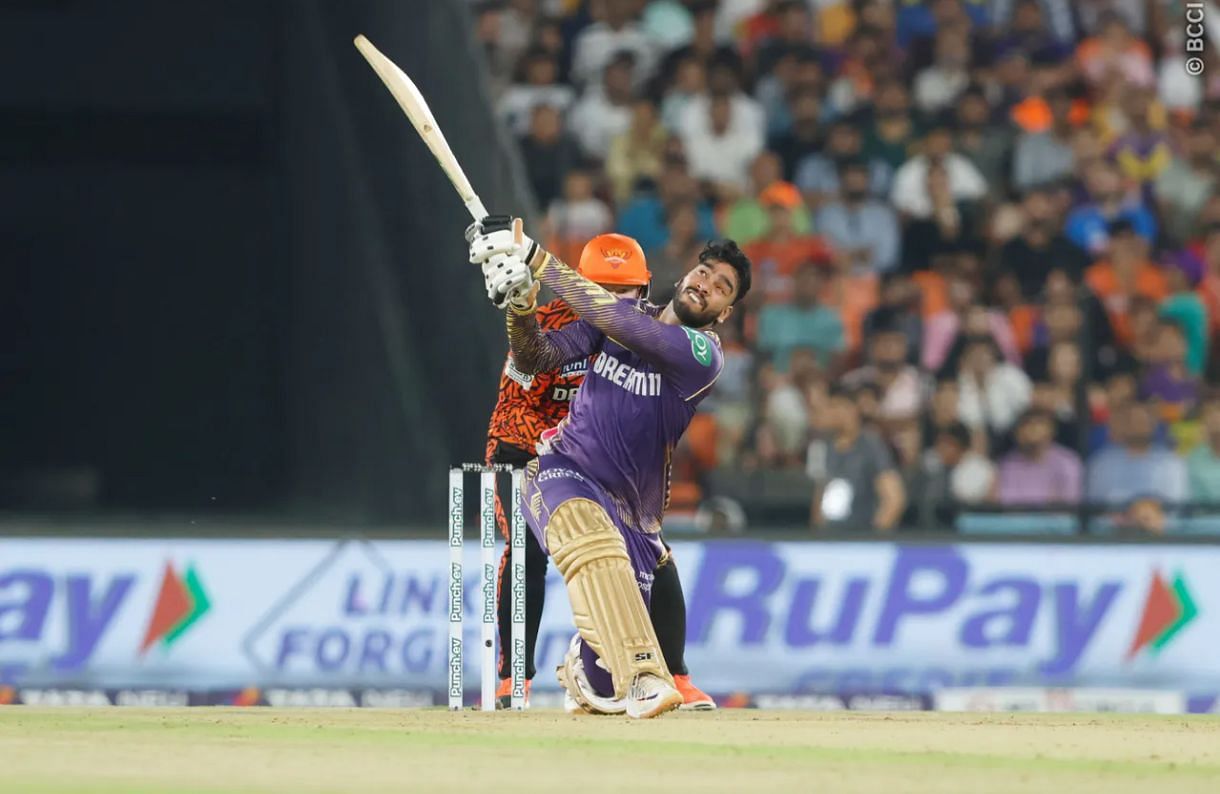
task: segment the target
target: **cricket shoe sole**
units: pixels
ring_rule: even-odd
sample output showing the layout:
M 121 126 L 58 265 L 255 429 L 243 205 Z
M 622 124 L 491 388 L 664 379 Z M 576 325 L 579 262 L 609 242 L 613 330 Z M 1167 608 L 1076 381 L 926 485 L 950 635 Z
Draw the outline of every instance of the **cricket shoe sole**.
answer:
M 681 707 L 684 701 L 682 693 L 667 681 L 654 674 L 648 673 L 640 673 L 633 679 L 626 701 L 626 712 L 629 717 L 636 719 L 649 719 Z

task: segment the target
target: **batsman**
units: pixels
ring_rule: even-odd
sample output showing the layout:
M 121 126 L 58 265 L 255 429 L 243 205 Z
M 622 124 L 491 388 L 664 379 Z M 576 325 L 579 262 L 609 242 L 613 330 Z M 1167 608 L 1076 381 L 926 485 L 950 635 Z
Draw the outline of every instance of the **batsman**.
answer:
M 558 673 L 567 693 L 586 711 L 649 718 L 681 706 L 683 699 L 665 663 L 648 611 L 654 572 L 667 553 L 659 535 L 667 501 L 672 451 L 719 374 L 724 361 L 713 328 L 726 320 L 750 287 L 750 262 L 733 241 L 709 243 L 666 307 L 624 301 L 565 265 L 523 234 L 521 221 L 507 216 L 488 216 L 470 239 L 470 262 L 481 265 L 490 299 L 507 313 L 508 334 L 515 368 L 527 376 L 593 357 L 583 385 L 542 453 L 527 468 L 520 498 L 533 535 L 564 577 L 578 632 Z M 542 332 L 536 320 L 538 284 L 548 285 L 581 319 L 557 330 Z
M 588 359 L 571 362 L 554 370 L 529 374 L 519 371 L 511 353 L 507 357 L 500 380 L 497 402 L 489 424 L 486 462 L 523 468 L 537 456 L 539 443 L 565 416 L 587 373 Z M 684 700 L 681 708 L 691 710 L 715 710 L 715 702 L 691 682 L 685 662 L 686 619 L 684 597 L 676 563 L 668 552 L 654 572 L 650 615 L 666 663 Z M 583 248 L 577 269 L 580 274 L 627 301 L 643 300 L 651 279 L 644 253 L 634 238 L 612 233 L 594 237 Z M 535 652 L 546 592 L 547 556 L 531 532 L 526 537 L 525 572 L 525 681 L 527 698 L 535 671 Z M 507 649 L 511 646 L 512 591 L 509 581 L 509 549 L 505 549 L 498 576 L 498 607 L 500 636 L 499 685 L 496 695 L 498 708 L 509 708 L 513 686 Z M 543 331 L 557 330 L 579 319 L 569 306 L 559 298 L 537 308 L 536 321 Z M 508 520 L 500 497 L 496 496 L 496 519 L 503 535 L 509 536 Z M 579 707 L 574 700 L 565 699 L 565 705 Z

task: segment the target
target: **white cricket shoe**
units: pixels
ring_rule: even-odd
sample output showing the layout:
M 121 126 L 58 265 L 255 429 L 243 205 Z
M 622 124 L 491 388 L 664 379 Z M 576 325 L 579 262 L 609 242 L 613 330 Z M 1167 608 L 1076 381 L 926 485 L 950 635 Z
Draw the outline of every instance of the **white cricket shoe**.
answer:
M 683 695 L 672 685 L 657 675 L 650 673 L 640 673 L 633 679 L 626 700 L 626 712 L 629 717 L 636 719 L 649 719 L 680 707 L 684 701 Z
M 628 708 L 624 699 L 601 696 L 597 694 L 584 671 L 583 661 L 580 650 L 580 637 L 578 632 L 572 639 L 563 661 L 556 669 L 557 677 L 565 692 L 564 709 L 567 714 L 586 713 L 600 715 L 612 715 L 624 713 Z

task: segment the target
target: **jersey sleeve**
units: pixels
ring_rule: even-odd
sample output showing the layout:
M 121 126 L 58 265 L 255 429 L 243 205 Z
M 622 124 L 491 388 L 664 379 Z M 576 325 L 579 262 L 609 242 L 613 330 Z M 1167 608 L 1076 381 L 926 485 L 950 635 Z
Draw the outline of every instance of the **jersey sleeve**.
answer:
M 713 335 L 682 326 L 663 323 L 575 272 L 550 254 L 541 252 L 545 259 L 535 265 L 535 274 L 570 306 L 582 319 L 581 324 L 592 328 L 653 364 L 666 376 L 686 400 L 705 393 L 719 375 L 723 365 L 723 359 L 718 342 Z
M 526 376 L 555 369 L 573 361 L 588 357 L 598 348 L 602 335 L 596 328 L 582 320 L 576 320 L 557 330 L 542 331 L 534 313 L 519 314 L 510 309 L 507 314 L 507 329 L 514 367 Z

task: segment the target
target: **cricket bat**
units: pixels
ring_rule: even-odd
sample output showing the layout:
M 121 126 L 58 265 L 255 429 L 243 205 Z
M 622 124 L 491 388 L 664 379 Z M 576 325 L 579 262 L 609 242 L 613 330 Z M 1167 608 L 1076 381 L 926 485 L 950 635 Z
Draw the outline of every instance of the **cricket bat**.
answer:
M 427 103 L 415 84 L 401 69 L 385 56 L 363 35 L 358 35 L 354 41 L 355 45 L 389 90 L 417 132 L 448 177 L 475 222 L 483 220 L 488 214 L 481 200 L 472 187 L 431 112 Z

